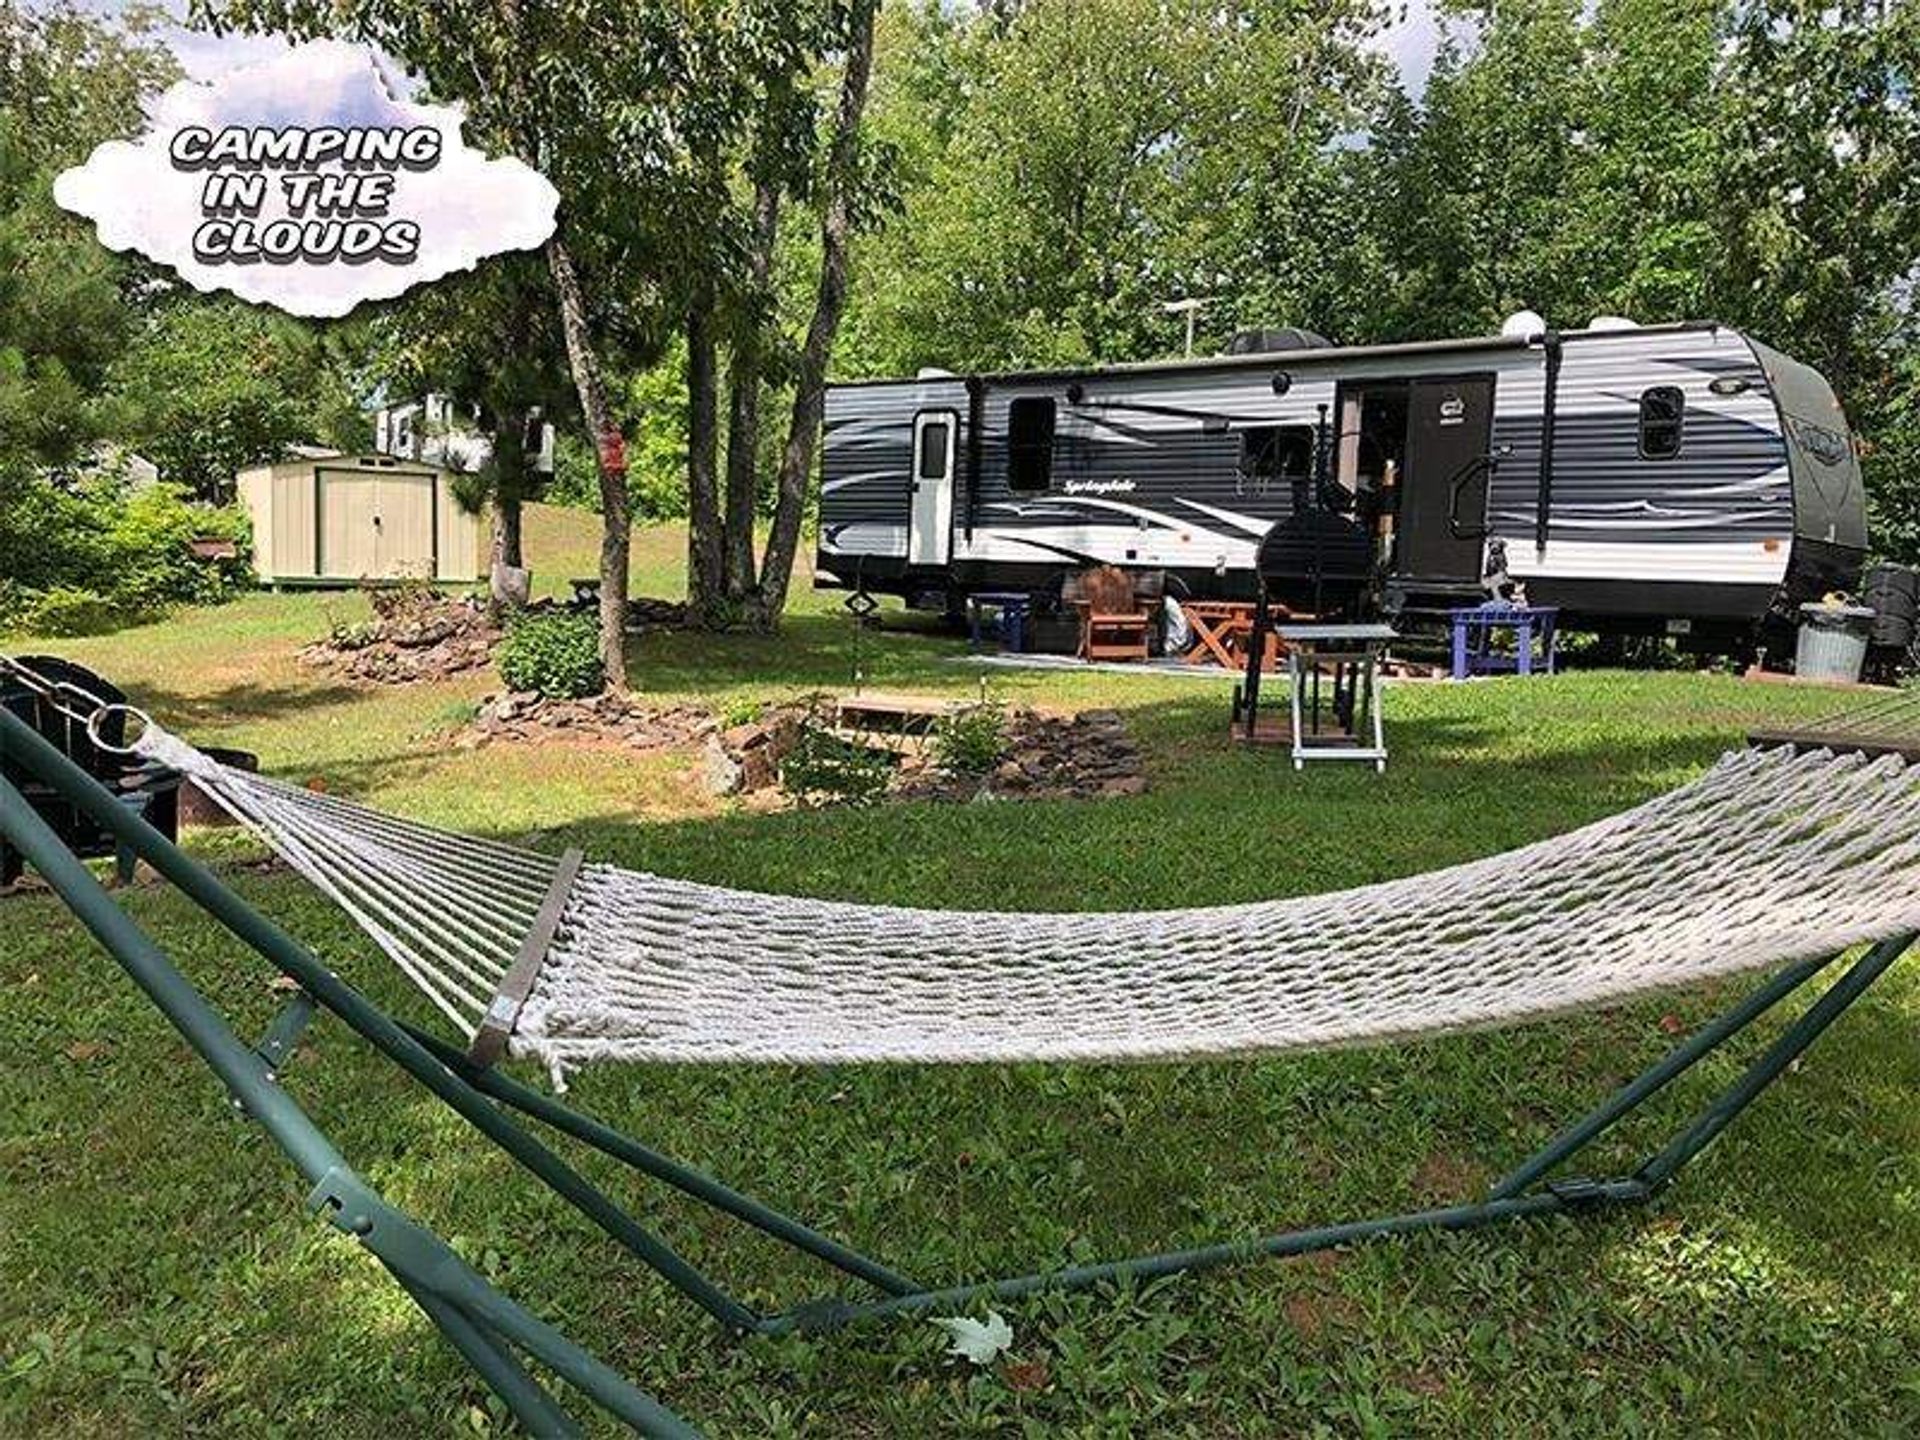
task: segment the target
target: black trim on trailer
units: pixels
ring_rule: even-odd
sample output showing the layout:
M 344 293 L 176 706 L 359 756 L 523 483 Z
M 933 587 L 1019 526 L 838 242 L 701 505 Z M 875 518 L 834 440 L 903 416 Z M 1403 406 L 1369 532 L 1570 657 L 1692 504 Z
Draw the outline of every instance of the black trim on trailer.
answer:
M 968 544 L 973 540 L 980 489 L 984 421 L 985 381 L 978 375 L 968 375 L 964 381 L 968 396 L 965 531 Z
M 1637 620 L 1660 622 L 1670 619 L 1686 619 L 1698 622 L 1734 622 L 1750 626 L 1766 612 L 1780 587 L 1774 583 L 1689 580 L 1633 580 L 1594 577 L 1564 578 L 1533 576 L 1525 581 L 1530 602 L 1560 608 L 1562 628 L 1582 628 L 1586 620 L 1600 621 L 1594 628 L 1619 628 L 1619 622 Z
M 1545 374 L 1535 526 L 1535 542 L 1537 551 L 1545 552 L 1550 535 L 1558 393 L 1564 344 L 1561 334 L 1549 330 L 1541 340 L 1545 361 Z

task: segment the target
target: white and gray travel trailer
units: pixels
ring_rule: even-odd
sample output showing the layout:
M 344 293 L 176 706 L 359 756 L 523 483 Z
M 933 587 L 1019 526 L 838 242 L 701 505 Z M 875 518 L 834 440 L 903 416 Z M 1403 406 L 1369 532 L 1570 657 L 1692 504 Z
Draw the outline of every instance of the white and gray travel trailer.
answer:
M 1323 516 L 1302 567 L 1314 570 L 1327 523 L 1368 572 L 1341 603 L 1399 613 L 1477 600 L 1492 559 L 1538 603 L 1561 606 L 1569 623 L 1616 631 L 1665 630 L 1736 643 L 1801 600 L 1856 584 L 1865 549 L 1864 499 L 1853 437 L 1830 387 L 1818 373 L 1722 325 L 1596 326 L 1562 333 L 1524 325 L 1498 337 L 1339 348 L 1298 332 L 1258 332 L 1246 354 L 1105 368 L 855 382 L 830 387 L 826 404 L 816 583 L 952 607 L 973 590 L 1050 590 L 1069 571 L 1095 563 L 1164 571 L 1176 593 L 1233 598 L 1255 593 L 1257 548 L 1279 522 Z

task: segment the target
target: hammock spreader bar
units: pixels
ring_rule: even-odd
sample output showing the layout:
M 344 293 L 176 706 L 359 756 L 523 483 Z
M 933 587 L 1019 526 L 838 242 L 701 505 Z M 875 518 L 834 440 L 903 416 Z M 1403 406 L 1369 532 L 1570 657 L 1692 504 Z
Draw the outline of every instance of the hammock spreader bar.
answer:
M 1548 1178 L 1641 1104 L 1814 978 L 1830 961 L 1795 963 L 1689 1038 L 1513 1170 L 1478 1201 L 1115 1261 L 931 1289 L 708 1177 L 388 1016 L 131 811 L 18 718 L 0 708 L 0 752 L 62 793 L 302 988 L 295 1007 L 321 1007 L 338 1017 L 649 1267 L 735 1331 L 768 1334 L 825 1331 L 863 1320 L 1094 1285 L 1122 1278 L 1149 1279 L 1256 1257 L 1298 1255 L 1389 1235 L 1473 1228 L 1549 1214 L 1588 1215 L 1649 1200 L 1789 1067 L 1914 941 L 1911 934 L 1879 942 L 1866 951 L 1774 1040 L 1731 1087 L 1633 1173 L 1613 1178 Z M 666 1408 L 499 1293 L 433 1234 L 390 1206 L 362 1181 L 281 1086 L 264 1050 L 249 1049 L 4 779 L 0 779 L 0 828 L 212 1068 L 248 1116 L 261 1122 L 312 1186 L 309 1205 L 375 1255 L 532 1434 L 574 1434 L 572 1423 L 518 1359 L 523 1352 L 641 1434 L 695 1434 Z M 777 1314 L 759 1314 L 721 1290 L 514 1120 L 516 1112 L 649 1175 L 882 1291 L 882 1298 L 862 1301 L 833 1295 Z
M 584 859 L 584 852 L 578 848 L 565 851 L 527 936 L 482 1017 L 468 1052 L 469 1058 L 482 1067 L 496 1063 L 505 1053 L 521 1008 L 539 976 Z

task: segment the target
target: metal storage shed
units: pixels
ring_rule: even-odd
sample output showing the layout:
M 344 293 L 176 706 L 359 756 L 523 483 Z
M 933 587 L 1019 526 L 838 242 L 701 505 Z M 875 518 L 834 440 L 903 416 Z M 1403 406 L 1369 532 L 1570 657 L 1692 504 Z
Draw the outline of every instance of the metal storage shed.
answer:
M 341 584 L 410 578 L 469 583 L 482 575 L 484 530 L 479 516 L 462 508 L 452 495 L 452 472 L 440 466 L 379 455 L 333 455 L 293 458 L 249 468 L 236 477 L 238 495 L 251 516 L 254 533 L 254 565 L 258 578 L 268 585 Z

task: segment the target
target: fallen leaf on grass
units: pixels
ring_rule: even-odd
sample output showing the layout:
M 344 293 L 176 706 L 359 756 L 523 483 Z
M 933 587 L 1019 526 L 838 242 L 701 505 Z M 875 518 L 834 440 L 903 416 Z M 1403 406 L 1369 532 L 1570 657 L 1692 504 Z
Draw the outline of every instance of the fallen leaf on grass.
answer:
M 950 1337 L 950 1344 L 946 1353 L 964 1357 L 977 1366 L 987 1366 L 1012 1345 L 1013 1335 L 1010 1325 L 999 1313 L 990 1311 L 985 1322 L 965 1317 L 930 1317 L 930 1322 L 946 1331 Z

